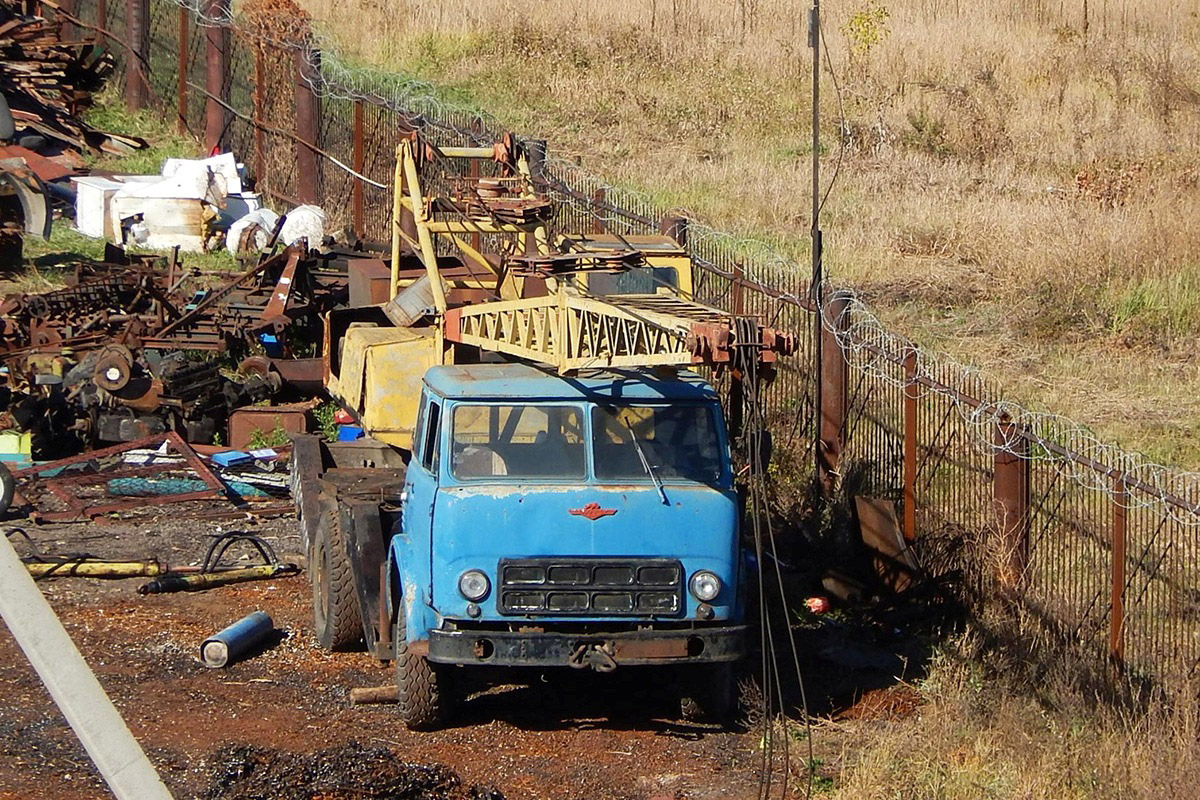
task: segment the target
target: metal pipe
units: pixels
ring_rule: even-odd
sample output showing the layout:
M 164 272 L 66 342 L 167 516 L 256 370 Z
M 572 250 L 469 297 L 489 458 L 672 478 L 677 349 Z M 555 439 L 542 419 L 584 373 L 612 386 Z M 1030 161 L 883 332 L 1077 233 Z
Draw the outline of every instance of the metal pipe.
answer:
M 201 661 L 209 668 L 219 668 L 227 666 L 265 640 L 275 629 L 273 622 L 265 612 L 257 611 L 248 615 L 205 640 L 201 645 L 200 654 Z

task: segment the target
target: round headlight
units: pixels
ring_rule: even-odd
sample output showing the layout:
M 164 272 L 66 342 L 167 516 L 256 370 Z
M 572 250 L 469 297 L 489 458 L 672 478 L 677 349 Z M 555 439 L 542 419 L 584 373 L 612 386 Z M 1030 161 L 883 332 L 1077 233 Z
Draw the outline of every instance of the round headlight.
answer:
M 463 597 L 472 602 L 477 602 L 483 599 L 488 593 L 490 586 L 487 576 L 479 570 L 468 570 L 461 575 L 458 581 L 458 588 Z
M 693 574 L 689 582 L 689 590 L 696 599 L 703 602 L 712 602 L 718 595 L 721 588 L 721 582 L 717 575 L 709 571 L 701 570 Z

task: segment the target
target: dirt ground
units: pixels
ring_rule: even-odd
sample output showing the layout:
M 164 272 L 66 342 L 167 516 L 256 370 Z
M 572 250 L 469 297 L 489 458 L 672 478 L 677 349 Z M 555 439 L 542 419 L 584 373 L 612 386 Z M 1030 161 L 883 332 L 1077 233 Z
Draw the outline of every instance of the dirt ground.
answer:
M 411 734 L 398 723 L 392 705 L 350 707 L 349 689 L 390 684 L 393 672 L 364 653 L 325 654 L 312 636 L 307 575 L 219 588 L 204 592 L 141 596 L 135 591 L 145 580 L 51 579 L 39 584 L 176 798 L 388 798 L 626 800 L 758 798 L 761 732 L 748 725 L 731 731 L 678 720 L 678 700 L 646 672 L 627 668 L 608 675 L 556 673 L 467 697 L 447 730 Z M 0 633 L 0 797 L 81 799 L 109 796 L 96 771 L 9 633 Z M 178 513 L 133 523 L 42 526 L 0 522 L 0 529 L 23 528 L 41 553 L 88 553 L 116 559 L 156 556 L 174 564 L 200 563 L 214 534 L 236 529 L 259 533 L 286 560 L 298 559 L 299 542 L 290 518 L 247 524 L 184 519 Z M 197 660 L 202 639 L 253 610 L 267 611 L 284 635 L 276 644 L 230 668 L 211 670 Z M 848 703 L 833 697 L 818 698 L 823 713 L 842 720 L 891 716 L 897 702 L 878 694 L 894 690 L 856 682 Z M 854 649 L 809 642 L 811 652 L 828 656 L 825 670 L 846 673 L 845 657 L 858 658 Z M 896 671 L 886 657 L 874 666 L 885 685 Z M 842 744 L 823 737 L 818 750 L 838 753 Z M 14 538 L 18 551 L 29 552 L 29 542 Z
M 451 767 L 466 791 L 478 784 L 480 798 L 495 790 L 506 798 L 736 798 L 757 796 L 755 736 L 676 721 L 676 708 L 637 672 L 581 676 L 495 690 L 467 700 L 447 731 L 410 734 L 398 722 L 391 706 L 349 707 L 349 688 L 389 684 L 392 671 L 363 653 L 327 654 L 318 649 L 311 630 L 308 580 L 303 576 L 220 588 L 198 593 L 140 596 L 135 591 L 146 579 L 111 581 L 60 577 L 40 584 L 80 649 L 177 797 L 255 796 L 213 793 L 234 745 L 249 745 L 295 756 L 349 745 L 386 749 L 400 762 Z M 99 776 L 6 629 L 0 637 L 0 798 L 90 798 L 107 796 Z M 238 525 L 156 519 L 134 526 L 63 525 L 43 528 L 21 523 L 43 553 L 88 552 L 113 559 L 156 555 L 173 563 L 200 562 L 213 534 Z M 253 610 L 265 610 L 286 635 L 276 646 L 224 670 L 208 670 L 197 659 L 199 644 L 207 636 Z M 284 558 L 300 549 L 292 521 L 285 518 L 245 528 L 263 536 Z M 348 786 L 350 796 L 442 797 L 435 793 L 361 795 Z

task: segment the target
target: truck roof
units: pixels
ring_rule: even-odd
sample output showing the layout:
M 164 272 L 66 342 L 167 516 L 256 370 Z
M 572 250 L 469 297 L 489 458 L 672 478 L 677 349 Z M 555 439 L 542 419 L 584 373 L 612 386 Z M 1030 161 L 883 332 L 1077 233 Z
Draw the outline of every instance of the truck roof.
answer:
M 718 399 L 715 390 L 702 378 L 693 372 L 681 370 L 674 376 L 666 377 L 650 369 L 606 370 L 586 370 L 570 376 L 562 376 L 546 368 L 517 363 L 432 366 L 425 374 L 424 382 L 436 394 L 449 398 L 567 400 L 571 399 L 606 400 L 677 400 L 708 401 Z

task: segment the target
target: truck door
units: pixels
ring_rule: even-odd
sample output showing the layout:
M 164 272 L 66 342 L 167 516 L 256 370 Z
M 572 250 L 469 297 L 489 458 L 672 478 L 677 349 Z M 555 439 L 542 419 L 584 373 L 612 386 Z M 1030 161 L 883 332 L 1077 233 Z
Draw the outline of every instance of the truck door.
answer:
M 415 437 L 413 459 L 407 472 L 398 552 L 402 579 L 418 584 L 412 589 L 418 589 L 417 602 L 426 605 L 432 602 L 431 572 L 433 511 L 438 485 L 438 472 L 440 464 L 440 430 L 442 423 L 442 404 L 438 398 L 426 394 L 423 399 Z M 414 597 L 406 586 L 404 596 Z

